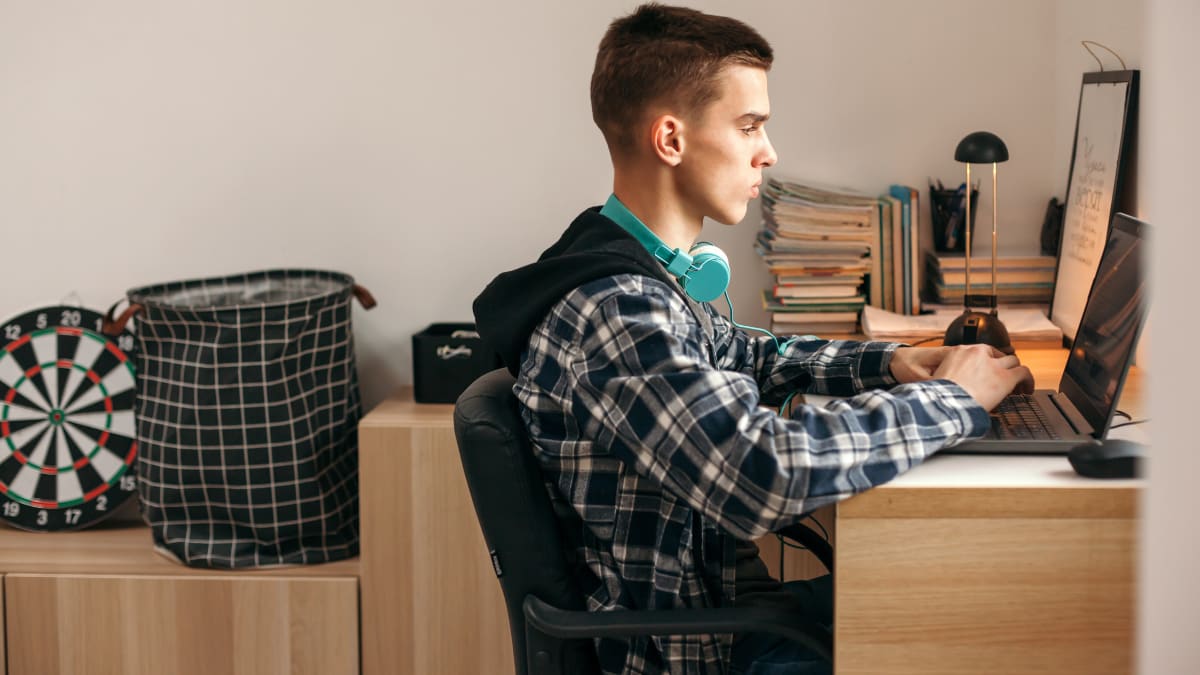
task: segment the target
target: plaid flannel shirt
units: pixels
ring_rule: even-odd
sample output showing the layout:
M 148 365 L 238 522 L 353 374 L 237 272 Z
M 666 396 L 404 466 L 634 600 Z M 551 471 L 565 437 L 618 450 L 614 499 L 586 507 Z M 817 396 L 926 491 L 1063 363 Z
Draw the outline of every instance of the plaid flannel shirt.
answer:
M 579 517 L 562 523 L 578 557 L 576 576 L 591 611 L 728 606 L 734 602 L 734 538 L 748 540 L 799 521 L 805 514 L 892 479 L 941 448 L 987 431 L 988 415 L 962 388 L 944 379 L 897 386 L 888 366 L 897 344 L 806 339 L 791 342 L 780 356 L 771 337 L 751 338 L 708 306 L 685 301 L 677 288 L 646 276 L 624 274 L 592 281 L 567 294 L 533 333 L 515 387 L 552 499 Z M 727 671 L 732 635 L 646 637 L 597 641 L 600 665 L 607 674 L 720 673 Z M 773 411 L 792 390 L 852 397 L 822 407 L 799 405 L 787 419 Z

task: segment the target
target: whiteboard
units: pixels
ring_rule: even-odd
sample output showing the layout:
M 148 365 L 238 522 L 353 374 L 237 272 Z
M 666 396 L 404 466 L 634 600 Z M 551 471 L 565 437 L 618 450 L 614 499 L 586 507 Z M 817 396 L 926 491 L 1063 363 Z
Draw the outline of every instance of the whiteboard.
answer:
M 1137 70 L 1085 74 L 1081 91 L 1074 148 L 1064 212 L 1054 293 L 1050 315 L 1051 321 L 1061 328 L 1065 339 L 1073 341 L 1095 275 L 1107 236 L 1114 206 L 1118 201 L 1122 180 L 1123 150 L 1130 107 L 1136 90 Z M 1125 81 L 1112 81 L 1120 77 Z

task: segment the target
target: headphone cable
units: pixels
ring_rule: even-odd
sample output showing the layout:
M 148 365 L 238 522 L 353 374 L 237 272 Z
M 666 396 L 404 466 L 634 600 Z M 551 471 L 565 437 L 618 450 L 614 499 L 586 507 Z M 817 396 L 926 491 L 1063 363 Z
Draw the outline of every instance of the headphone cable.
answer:
M 769 330 L 753 326 L 740 324 L 735 321 L 734 316 L 734 310 L 731 299 L 727 290 L 724 295 L 729 309 L 729 319 L 731 324 L 736 327 L 746 330 L 750 330 L 759 332 L 771 337 L 776 346 L 778 355 L 782 356 L 787 346 L 799 339 L 799 336 L 794 336 L 781 343 L 778 337 Z
M 750 330 L 759 332 L 771 337 L 775 344 L 778 356 L 782 356 L 787 346 L 799 339 L 799 336 L 794 336 L 781 343 L 778 337 L 768 330 L 753 326 L 740 324 L 735 321 L 734 316 L 734 310 L 731 299 L 727 291 L 723 295 L 729 308 L 729 321 L 734 326 L 746 330 Z M 785 397 L 779 408 L 778 412 L 781 416 L 785 415 L 789 404 L 798 392 L 794 390 Z

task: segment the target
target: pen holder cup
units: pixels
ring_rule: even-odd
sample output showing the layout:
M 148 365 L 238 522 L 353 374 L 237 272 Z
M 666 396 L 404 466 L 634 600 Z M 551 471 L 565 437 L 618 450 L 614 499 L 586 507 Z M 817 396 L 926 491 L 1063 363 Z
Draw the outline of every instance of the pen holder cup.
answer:
M 965 186 L 961 186 L 957 189 L 930 189 L 930 207 L 932 223 L 932 236 L 935 252 L 965 252 L 966 234 L 963 224 L 965 220 Z M 973 238 L 977 211 L 979 191 L 974 189 L 971 196 L 971 234 Z

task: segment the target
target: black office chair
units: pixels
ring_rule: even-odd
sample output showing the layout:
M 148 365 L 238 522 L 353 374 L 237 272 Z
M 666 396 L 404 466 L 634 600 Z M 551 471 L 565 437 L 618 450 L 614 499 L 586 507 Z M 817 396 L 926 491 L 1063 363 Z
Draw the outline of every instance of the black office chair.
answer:
M 504 368 L 480 377 L 457 400 L 454 415 L 454 425 L 463 467 L 483 534 L 506 601 L 517 675 L 587 675 L 599 673 L 593 640 L 597 638 L 623 638 L 635 636 L 765 632 L 781 635 L 809 647 L 831 660 L 832 638 L 827 628 L 788 611 L 771 608 L 728 608 L 587 612 L 582 594 L 572 582 L 560 528 L 512 391 L 514 380 Z M 812 549 L 830 569 L 832 551 L 822 538 L 801 525 L 786 533 Z

